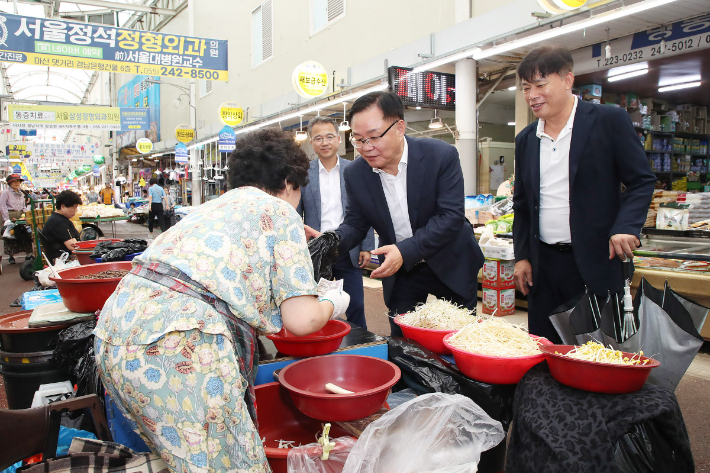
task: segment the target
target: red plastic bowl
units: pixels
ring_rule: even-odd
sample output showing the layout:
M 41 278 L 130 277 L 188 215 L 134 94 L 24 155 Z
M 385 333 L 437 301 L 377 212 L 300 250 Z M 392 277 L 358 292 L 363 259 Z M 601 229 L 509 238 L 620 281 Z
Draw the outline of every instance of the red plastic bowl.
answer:
M 653 368 L 660 366 L 660 361 L 644 356 L 637 357 L 643 360 L 652 360 L 647 365 L 616 365 L 569 358 L 563 355 L 576 347 L 572 345 L 549 345 L 541 348 L 547 361 L 552 376 L 560 383 L 574 388 L 586 391 L 609 394 L 623 394 L 635 392 L 642 388 Z M 621 352 L 630 358 L 635 355 L 625 352 Z
M 115 242 L 124 241 L 121 239 L 99 239 L 97 240 L 79 241 L 73 245 L 77 250 L 81 250 L 94 249 L 99 243 L 108 241 Z
M 545 354 L 521 357 L 500 357 L 471 353 L 449 345 L 448 340 L 453 334 L 444 337 L 444 343 L 452 352 L 457 368 L 468 377 L 475 380 L 492 384 L 517 384 L 527 371 L 545 359 Z M 550 341 L 544 338 L 530 335 L 533 339 L 538 339 L 542 345 L 552 345 Z
M 50 280 L 55 281 L 64 305 L 71 311 L 79 313 L 88 313 L 100 310 L 116 288 L 122 278 L 96 279 L 75 279 L 78 275 L 92 274 L 107 270 L 118 269 L 131 270 L 132 262 L 109 262 L 69 268 L 57 272 L 61 278 L 49 277 Z
M 309 335 L 302 337 L 295 336 L 289 332 L 284 328 L 276 334 L 267 335 L 268 339 L 272 340 L 275 346 L 279 352 L 285 355 L 296 357 L 309 357 L 323 355 L 336 351 L 340 346 L 344 337 L 351 331 L 351 327 L 348 323 L 338 320 L 330 320 L 322 329 Z
M 400 319 L 401 315 L 394 318 L 394 322 L 401 327 L 404 337 L 415 341 L 422 345 L 425 348 L 435 353 L 440 354 L 449 355 L 453 353 L 446 347 L 443 342 L 445 336 L 452 333 L 456 333 L 457 329 L 451 330 L 443 330 L 420 328 L 405 324 Z
M 81 265 L 89 265 L 96 264 L 94 260 L 90 258 L 90 255 L 93 254 L 93 250 L 73 250 L 73 254 L 77 259 Z
M 379 410 L 385 403 L 390 388 L 400 379 L 401 373 L 399 368 L 392 363 L 378 358 L 356 355 L 328 355 L 301 360 L 286 366 L 279 374 L 279 381 L 289 392 L 296 407 L 307 416 L 324 421 L 350 421 L 370 416 Z M 324 388 L 328 382 L 355 393 L 352 394 L 332 394 Z
M 260 385 L 255 387 L 257 418 L 259 426 L 259 437 L 266 440 L 264 447 L 267 459 L 274 473 L 287 473 L 287 458 L 290 448 L 278 448 L 279 440 L 286 440 L 293 441 L 295 446 L 316 443 L 315 436 L 322 428 L 321 422 L 305 415 L 297 409 L 287 391 L 278 382 Z M 336 424 L 332 424 L 329 437 L 336 438 L 352 435 Z

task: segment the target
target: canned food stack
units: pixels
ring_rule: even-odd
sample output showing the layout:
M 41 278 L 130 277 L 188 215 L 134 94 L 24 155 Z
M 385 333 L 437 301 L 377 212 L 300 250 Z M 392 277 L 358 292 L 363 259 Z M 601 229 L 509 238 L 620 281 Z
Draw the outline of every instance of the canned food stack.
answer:
M 484 314 L 499 316 L 511 315 L 515 313 L 515 293 L 514 272 L 515 262 L 513 259 L 509 260 L 486 258 L 482 270 L 482 284 L 483 288 L 482 293 L 482 310 Z

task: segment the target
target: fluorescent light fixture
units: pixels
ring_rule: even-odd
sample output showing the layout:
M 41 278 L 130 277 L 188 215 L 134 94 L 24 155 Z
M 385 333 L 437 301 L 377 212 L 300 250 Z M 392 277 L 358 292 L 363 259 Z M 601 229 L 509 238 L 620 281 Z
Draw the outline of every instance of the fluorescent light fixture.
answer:
M 307 132 L 301 130 L 296 132 L 295 139 L 300 142 L 300 141 L 304 141 L 308 139 L 308 136 Z
M 515 126 L 516 124 L 516 122 L 512 121 L 514 122 L 508 122 L 508 125 L 511 126 Z
M 622 80 L 638 76 L 643 75 L 648 73 L 648 69 L 640 69 L 642 70 L 638 70 L 617 75 L 607 78 L 608 82 L 613 82 Z
M 415 108 L 416 110 L 420 110 L 423 108 L 420 106 L 416 106 Z
M 658 90 L 658 92 L 665 92 L 684 89 L 689 88 L 696 87 L 701 85 L 701 84 L 700 80 L 696 82 L 689 82 L 661 87 Z
M 441 117 L 436 117 L 438 118 L 432 118 L 430 124 L 427 126 L 431 129 L 436 129 L 443 128 L 443 123 Z
M 507 90 L 511 91 L 515 91 L 517 88 L 517 86 L 512 86 L 507 89 Z
M 645 69 L 649 69 L 649 63 L 646 61 L 633 64 L 615 67 L 608 70 L 606 75 L 609 77 L 615 76 L 638 70 Z

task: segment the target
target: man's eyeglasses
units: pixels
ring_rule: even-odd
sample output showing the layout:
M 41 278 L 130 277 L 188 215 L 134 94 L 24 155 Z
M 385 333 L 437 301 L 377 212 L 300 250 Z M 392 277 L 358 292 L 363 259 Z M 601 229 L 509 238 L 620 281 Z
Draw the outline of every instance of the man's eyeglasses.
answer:
M 394 122 L 380 135 L 376 137 L 372 137 L 361 140 L 352 138 L 351 136 L 350 140 L 354 147 L 358 149 L 362 148 L 367 144 L 374 147 L 378 145 L 381 141 L 385 134 L 396 124 L 400 121 L 399 119 Z
M 311 141 L 319 145 L 323 143 L 325 141 L 329 142 L 329 143 L 334 141 L 337 140 L 338 136 L 339 135 L 329 134 L 324 137 L 322 136 L 318 136 L 312 139 Z

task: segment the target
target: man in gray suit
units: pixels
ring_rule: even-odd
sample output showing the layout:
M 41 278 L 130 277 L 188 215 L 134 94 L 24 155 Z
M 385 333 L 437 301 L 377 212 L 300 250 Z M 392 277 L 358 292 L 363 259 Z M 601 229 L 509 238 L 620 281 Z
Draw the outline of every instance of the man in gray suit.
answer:
M 337 124 L 332 118 L 319 116 L 311 120 L 308 125 L 308 133 L 311 145 L 319 159 L 312 160 L 309 171 L 309 184 L 302 188 L 301 202 L 297 210 L 304 218 L 305 224 L 318 231 L 336 230 L 343 221 L 347 200 L 343 175 L 344 169 L 350 162 L 338 156 L 337 152 L 341 142 Z M 346 313 L 347 321 L 366 329 L 366 322 L 364 310 L 364 294 L 361 269 L 369 263 L 371 257 L 370 253 L 374 248 L 374 234 L 371 227 L 365 239 L 348 253 L 342 254 L 333 266 L 333 274 L 336 279 L 343 279 L 345 292 L 350 295 L 350 304 Z

